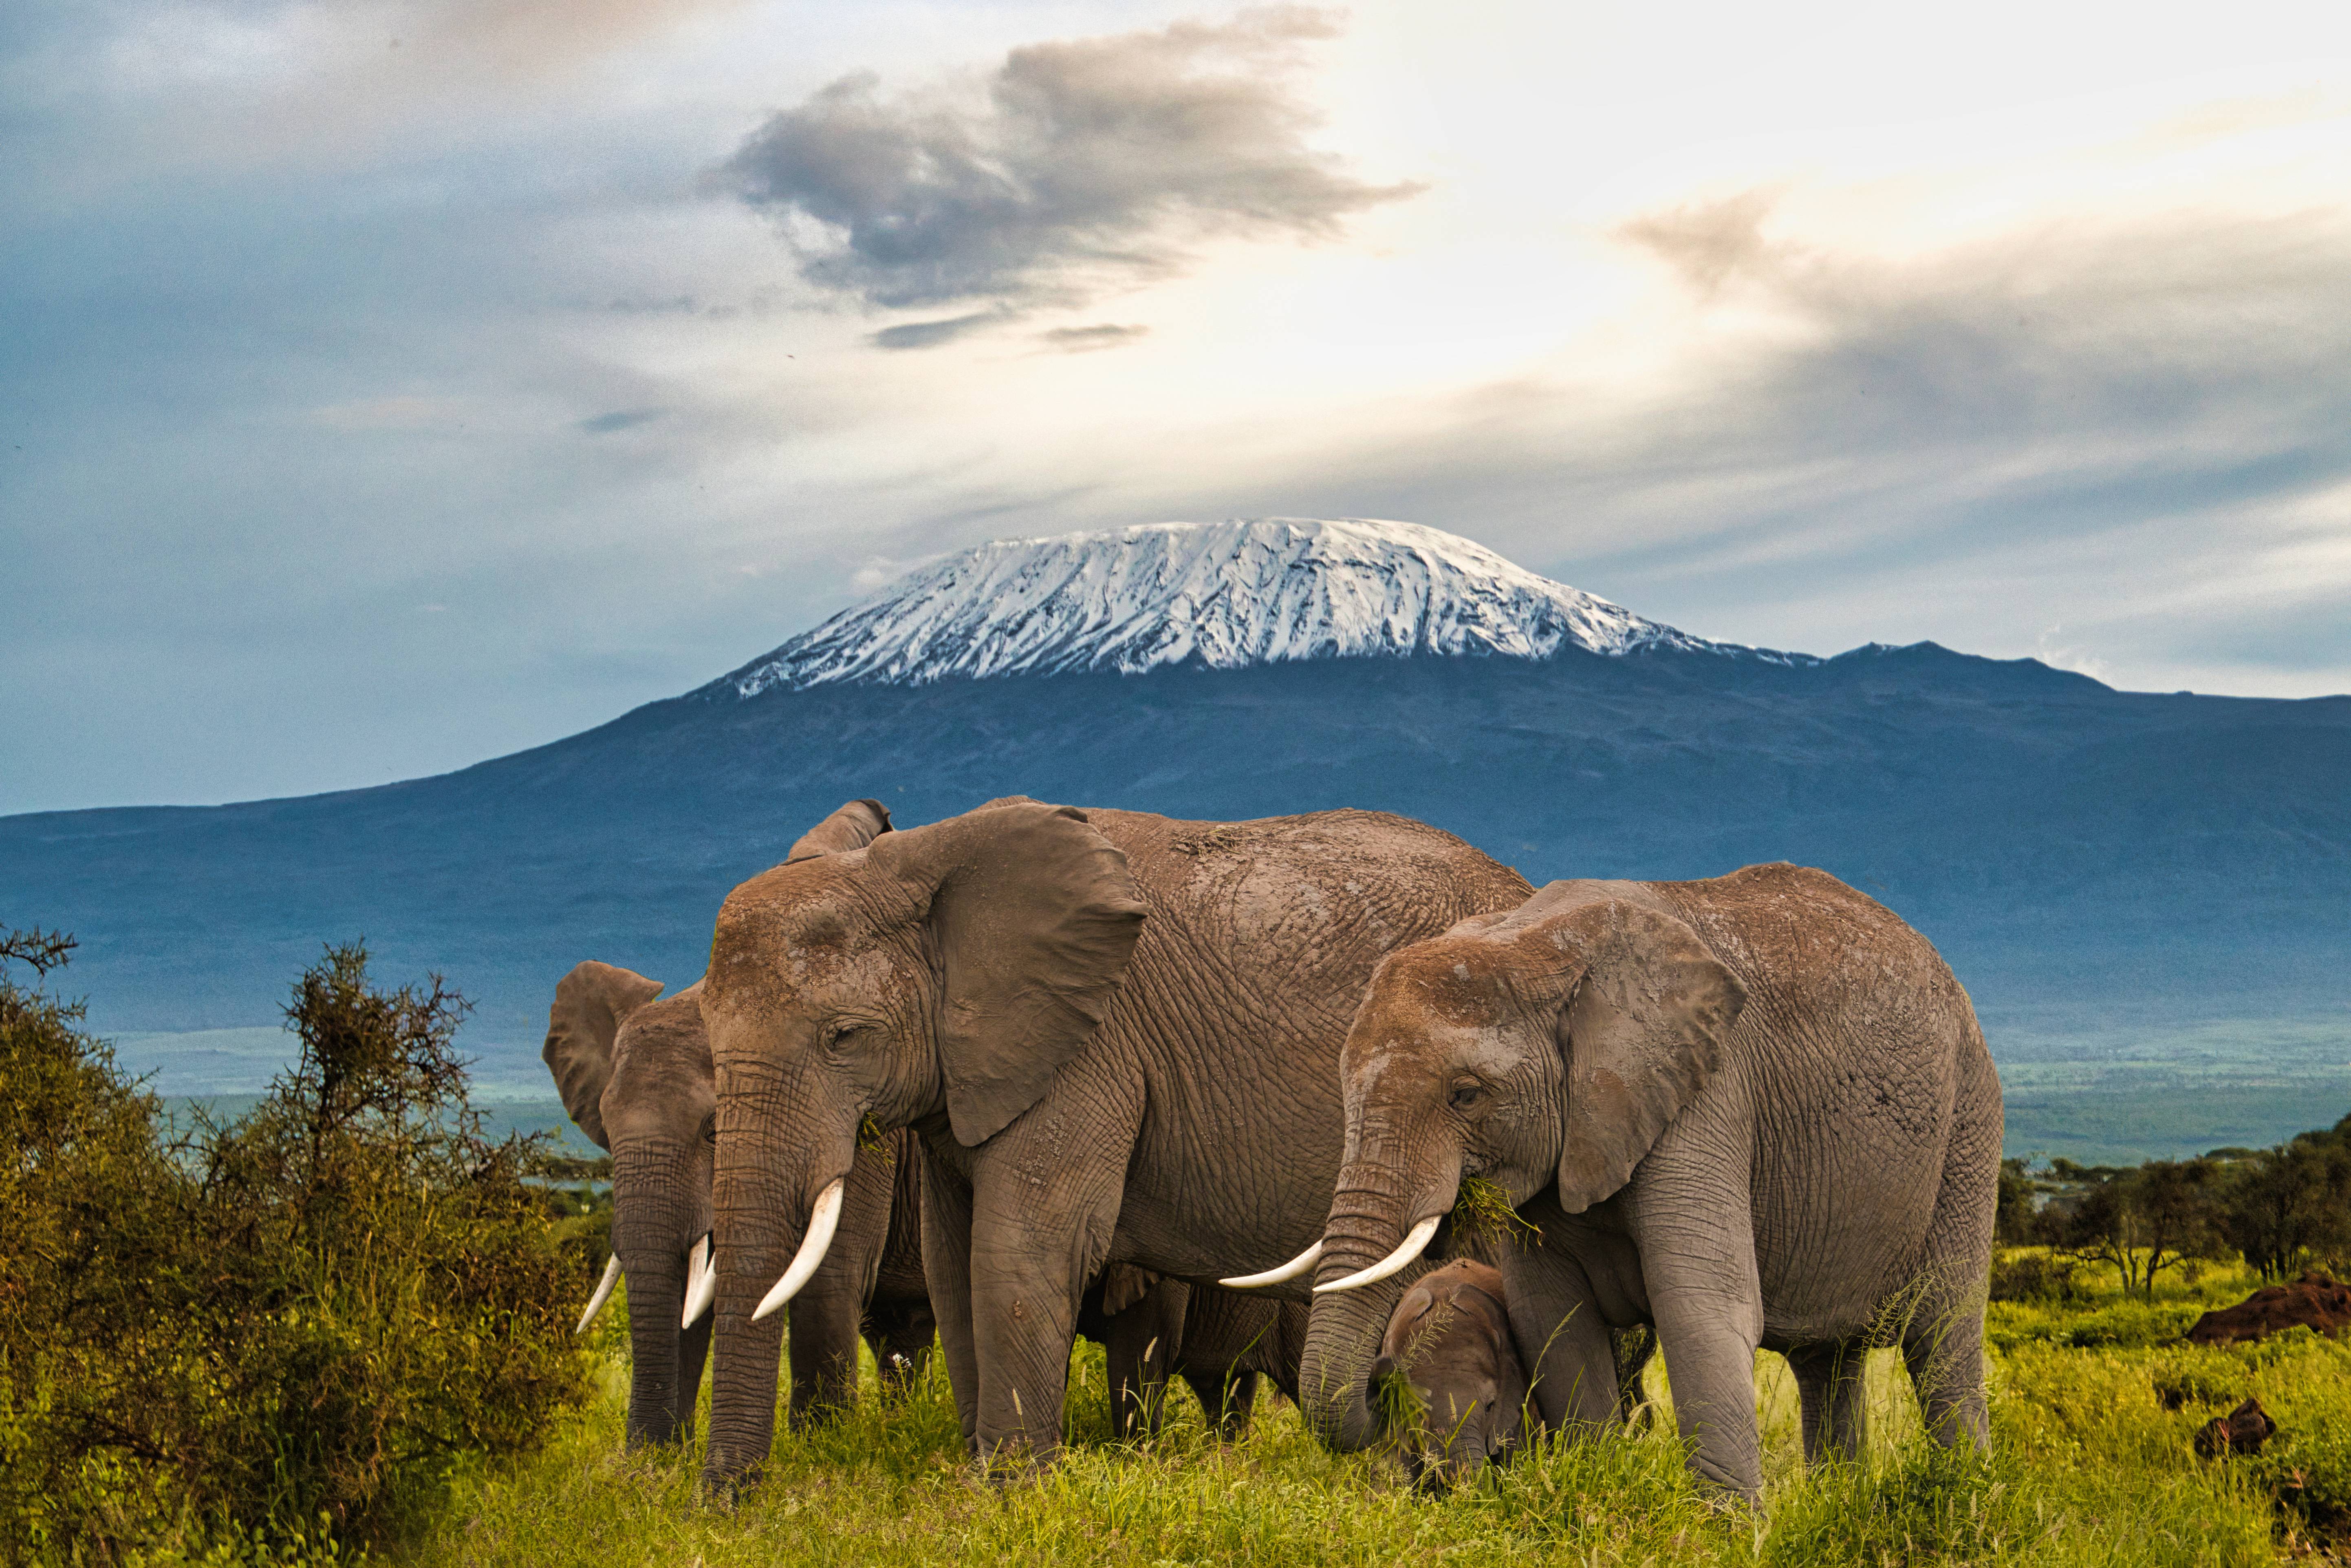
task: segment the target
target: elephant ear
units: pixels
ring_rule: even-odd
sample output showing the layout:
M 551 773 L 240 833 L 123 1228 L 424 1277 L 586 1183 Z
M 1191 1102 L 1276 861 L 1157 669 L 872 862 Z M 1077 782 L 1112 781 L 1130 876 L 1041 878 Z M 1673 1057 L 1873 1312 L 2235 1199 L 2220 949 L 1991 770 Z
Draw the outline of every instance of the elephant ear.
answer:
M 900 880 L 925 907 L 943 970 L 937 1035 L 951 1126 L 959 1143 L 973 1147 L 994 1134 L 1043 1096 L 1058 1069 L 1075 1057 L 1092 1037 L 1119 988 L 1146 914 L 1122 853 L 1073 809 L 1024 800 L 988 808 L 879 840 L 867 864 Z
M 1566 1068 L 1564 1132 L 1558 1170 L 1558 1199 L 1565 1213 L 1579 1214 L 1620 1189 L 1665 1130 L 1720 1069 L 1722 1043 L 1745 1003 L 1745 988 L 1686 923 L 1617 898 L 1602 897 L 1530 924 L 1529 938 L 1547 942 L 1568 961 L 1569 984 L 1555 1029 Z
M 621 1026 L 629 1015 L 660 994 L 663 985 L 627 969 L 594 961 L 581 962 L 558 984 L 542 1054 L 557 1085 L 568 1114 L 596 1145 L 611 1149 L 601 1113 L 601 1099 L 611 1077 L 613 1045 Z
M 883 803 L 868 798 L 844 803 L 793 844 L 785 863 L 865 847 L 876 838 L 893 831 L 890 814 Z

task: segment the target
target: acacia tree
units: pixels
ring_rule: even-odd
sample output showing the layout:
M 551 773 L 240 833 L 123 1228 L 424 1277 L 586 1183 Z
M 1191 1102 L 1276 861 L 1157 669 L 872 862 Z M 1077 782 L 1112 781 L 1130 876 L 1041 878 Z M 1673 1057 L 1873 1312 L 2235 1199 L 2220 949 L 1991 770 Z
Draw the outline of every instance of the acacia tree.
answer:
M 2349 1118 L 2331 1132 L 2305 1134 L 2286 1145 L 2243 1160 L 2231 1186 L 2220 1223 L 2228 1239 L 2265 1281 L 2281 1279 L 2319 1260 L 2340 1256 L 2351 1244 L 2351 1147 L 2346 1147 Z
M 2126 1292 L 2137 1292 L 2151 1301 L 2158 1273 L 2194 1257 L 2220 1257 L 2225 1243 L 2215 1164 L 2200 1158 L 2185 1161 L 2151 1161 L 2135 1169 L 2090 1171 L 2070 1166 L 2067 1173 L 2084 1181 L 2085 1191 L 2059 1222 L 2058 1247 L 2074 1257 L 2115 1266 Z

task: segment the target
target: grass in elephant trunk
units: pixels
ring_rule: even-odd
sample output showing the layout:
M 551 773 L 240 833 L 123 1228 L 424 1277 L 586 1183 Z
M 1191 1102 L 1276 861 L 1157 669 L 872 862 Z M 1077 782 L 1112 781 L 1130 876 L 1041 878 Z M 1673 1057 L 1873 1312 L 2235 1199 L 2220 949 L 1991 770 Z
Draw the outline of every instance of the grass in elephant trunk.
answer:
M 2112 1291 L 2058 1307 L 1994 1302 L 1994 1456 L 1945 1455 L 1924 1445 L 1896 1356 L 1872 1357 L 1872 1460 L 1809 1473 L 1800 1464 L 1793 1384 L 1778 1357 L 1759 1356 L 1759 1404 L 1767 1449 L 1767 1510 L 1760 1516 L 1719 1508 L 1689 1484 L 1671 1427 L 1669 1379 L 1652 1372 L 1657 1418 L 1646 1429 L 1595 1443 L 1548 1445 L 1444 1499 L 1426 1500 L 1393 1482 L 1372 1456 L 1332 1456 L 1315 1446 L 1293 1408 L 1268 1398 L 1243 1439 L 1220 1448 L 1187 1392 L 1171 1392 L 1167 1429 L 1154 1444 L 1116 1445 L 1099 1352 L 1083 1345 L 1073 1359 L 1066 1461 L 1043 1481 L 996 1489 L 973 1484 L 962 1462 L 952 1396 L 935 1360 L 902 1405 L 880 1406 L 869 1362 L 865 1402 L 847 1419 L 813 1433 L 779 1435 L 765 1486 L 730 1513 L 704 1508 L 696 1496 L 698 1454 L 622 1453 L 625 1339 L 609 1334 L 602 1396 L 538 1458 L 475 1476 L 414 1560 L 426 1564 L 764 1564 L 801 1558 L 835 1564 L 1201 1562 L 1353 1564 L 1481 1560 L 1588 1564 L 2016 1563 L 2071 1568 L 2273 1563 L 2322 1535 L 2331 1508 L 2351 1509 L 2351 1349 L 2302 1332 L 2265 1344 L 2213 1352 L 2164 1343 L 2203 1305 L 2237 1298 L 2251 1285 L 2231 1270 L 2159 1291 L 2160 1318 L 2119 1318 Z M 2224 1399 L 2257 1395 L 2285 1430 L 2262 1457 L 2212 1464 L 2191 1456 L 2192 1434 Z

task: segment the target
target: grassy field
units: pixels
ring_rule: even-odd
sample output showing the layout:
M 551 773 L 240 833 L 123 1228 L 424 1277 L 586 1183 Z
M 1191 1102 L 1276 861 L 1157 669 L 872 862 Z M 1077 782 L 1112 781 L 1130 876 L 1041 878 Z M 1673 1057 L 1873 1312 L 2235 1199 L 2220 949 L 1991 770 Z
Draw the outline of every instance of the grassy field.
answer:
M 1988 1460 L 1938 1454 L 1920 1440 L 1905 1376 L 1890 1352 L 1874 1358 L 1872 1454 L 1867 1463 L 1806 1472 L 1799 1458 L 1793 1385 L 1776 1356 L 1759 1356 L 1759 1401 L 1767 1443 L 1767 1506 L 1760 1512 L 1719 1505 L 1689 1486 L 1667 1408 L 1649 1430 L 1595 1442 L 1551 1444 L 1441 1500 L 1400 1489 L 1374 1458 L 1322 1452 L 1290 1407 L 1268 1396 L 1245 1438 L 1221 1446 L 1208 1437 L 1188 1393 L 1173 1394 L 1168 1430 L 1147 1446 L 1113 1444 L 1100 1355 L 1082 1344 L 1073 1362 L 1067 1458 L 1044 1479 L 995 1488 L 976 1481 L 962 1460 L 950 1391 L 935 1367 L 903 1404 L 866 1399 L 855 1416 L 813 1433 L 780 1437 L 766 1485 L 731 1511 L 706 1506 L 696 1497 L 697 1452 L 624 1454 L 625 1341 L 607 1326 L 600 1395 L 526 1463 L 461 1479 L 444 1513 L 402 1560 L 427 1565 L 822 1564 L 1225 1563 L 1332 1564 L 1501 1561 L 1568 1564 L 1853 1563 L 2252 1564 L 2328 1555 L 2351 1507 L 2351 1348 L 2302 1331 L 2241 1351 L 2199 1350 L 2177 1340 L 2204 1306 L 2239 1299 L 2253 1283 L 2237 1269 L 2208 1268 L 2195 1282 L 2167 1283 L 2149 1305 L 2092 1279 L 2077 1301 L 1991 1307 L 1996 1451 Z M 2197 1427 L 2245 1395 L 2257 1395 L 2283 1429 L 2260 1458 L 2203 1462 L 2189 1448 Z M 1671 1390 L 1659 1369 L 1650 1392 L 1668 1408 Z

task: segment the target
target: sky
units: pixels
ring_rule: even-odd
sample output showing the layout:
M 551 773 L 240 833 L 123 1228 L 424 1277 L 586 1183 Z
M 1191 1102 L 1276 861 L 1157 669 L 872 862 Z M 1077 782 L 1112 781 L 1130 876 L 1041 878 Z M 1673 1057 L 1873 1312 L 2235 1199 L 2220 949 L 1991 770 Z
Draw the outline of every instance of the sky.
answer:
M 920 560 L 990 538 L 1185 517 L 1364 515 L 1431 524 L 1699 636 L 1817 653 L 1924 639 L 1996 657 L 2035 656 L 2126 687 L 2291 697 L 2351 692 L 2351 8 L 2336 4 L 1585 4 L 1576 0 L 1301 6 L 668 0 L 18 0 L 0 16 L 0 811 L 261 798 L 413 778 L 559 737 L 741 664 Z

